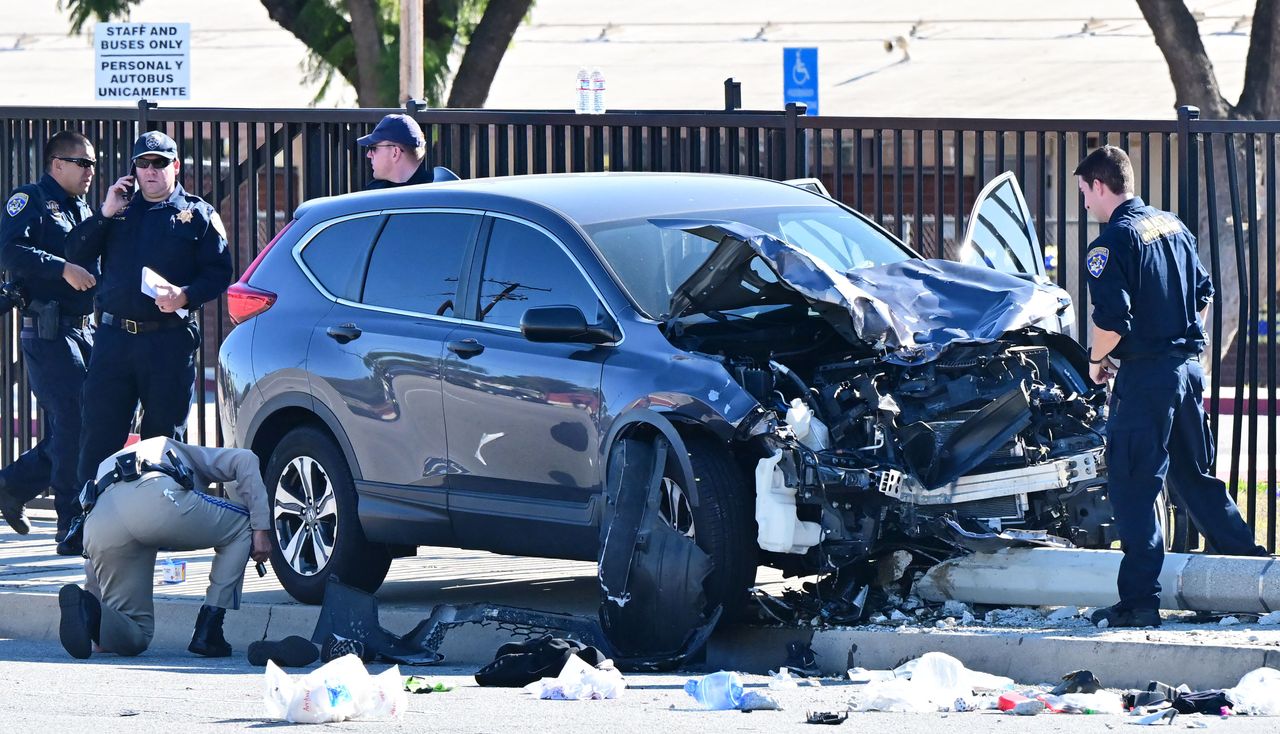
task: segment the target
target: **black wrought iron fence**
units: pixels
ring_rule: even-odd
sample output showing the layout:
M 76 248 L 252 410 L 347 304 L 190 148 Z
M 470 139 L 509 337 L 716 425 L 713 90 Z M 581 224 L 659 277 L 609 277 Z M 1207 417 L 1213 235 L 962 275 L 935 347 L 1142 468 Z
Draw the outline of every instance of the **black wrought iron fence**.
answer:
M 424 109 L 408 107 L 428 133 L 431 164 L 448 166 L 463 178 L 588 171 L 685 171 L 785 178 L 818 177 L 834 197 L 864 212 L 928 257 L 952 257 L 965 231 L 973 199 L 990 177 L 1012 169 L 1024 188 L 1052 277 L 1076 297 L 1076 319 L 1085 337 L 1089 311 L 1082 254 L 1099 227 L 1089 221 L 1071 172 L 1088 151 L 1106 142 L 1121 146 L 1134 160 L 1139 195 L 1151 204 L 1176 211 L 1201 237 L 1221 296 L 1210 321 L 1215 345 L 1239 330 L 1231 351 L 1213 350 L 1209 413 L 1224 453 L 1219 460 L 1250 522 L 1273 552 L 1276 546 L 1276 258 L 1275 144 L 1280 122 L 1203 121 L 1188 107 L 1173 120 L 1049 120 L 808 117 L 794 106 L 782 111 L 645 111 L 583 116 L 565 112 Z M 390 110 L 267 110 L 163 108 L 142 104 L 136 109 L 72 108 L 0 108 L 0 191 L 40 177 L 44 140 L 61 128 L 77 129 L 95 142 L 101 161 L 89 199 L 97 202 L 114 178 L 127 173 L 132 140 L 142 130 L 161 129 L 176 139 L 182 152 L 182 185 L 216 205 L 228 227 L 237 271 L 242 271 L 306 199 L 358 190 L 368 181 L 368 166 L 355 141 Z M 7 462 L 38 438 L 41 425 L 26 384 L 13 316 L 0 320 L 0 413 L 0 461 Z M 223 301 L 206 305 L 199 316 L 206 336 L 198 357 L 201 374 L 212 374 L 217 346 L 230 326 Z M 212 445 L 222 441 L 213 406 L 212 379 L 197 385 L 191 439 Z

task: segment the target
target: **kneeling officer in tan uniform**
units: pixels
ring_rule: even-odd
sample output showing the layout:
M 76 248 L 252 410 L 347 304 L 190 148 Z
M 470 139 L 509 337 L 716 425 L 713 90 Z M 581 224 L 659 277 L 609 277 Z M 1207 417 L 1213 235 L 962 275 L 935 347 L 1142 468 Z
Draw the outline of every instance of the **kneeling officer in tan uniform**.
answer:
M 84 549 L 101 587 L 101 601 L 74 584 L 65 585 L 58 594 L 61 610 L 60 641 L 73 658 L 89 658 L 95 641 L 101 650 L 127 656 L 138 655 L 148 647 L 154 634 L 153 578 L 158 548 L 186 551 L 213 547 L 215 552 L 204 602 L 188 650 L 207 657 L 228 657 L 232 651 L 222 632 L 225 610 L 239 608 L 247 560 L 267 561 L 271 548 L 267 493 L 260 474 L 258 458 L 249 450 L 204 448 L 157 436 L 127 447 L 102 462 L 98 467 L 95 503 L 90 485 L 85 492 Z M 223 482 L 234 501 L 204 493 L 211 482 Z

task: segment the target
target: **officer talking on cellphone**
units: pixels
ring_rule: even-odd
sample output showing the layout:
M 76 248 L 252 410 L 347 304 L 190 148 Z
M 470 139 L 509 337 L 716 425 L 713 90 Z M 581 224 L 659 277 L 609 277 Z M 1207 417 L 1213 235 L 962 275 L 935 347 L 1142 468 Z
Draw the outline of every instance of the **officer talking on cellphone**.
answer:
M 195 354 L 201 335 L 193 313 L 203 304 L 219 297 L 232 281 L 233 268 L 223 224 L 213 206 L 188 192 L 176 181 L 182 167 L 175 142 L 162 132 L 150 131 L 137 138 L 133 148 L 134 175 L 123 175 L 111 186 L 100 210 L 76 230 L 68 243 L 69 253 L 78 260 L 101 258 L 102 276 L 96 301 L 100 322 L 84 388 L 82 431 L 77 474 L 79 484 L 95 479 L 98 463 L 124 446 L 137 405 L 142 404 L 141 438 L 166 437 L 184 441 L 195 378 Z

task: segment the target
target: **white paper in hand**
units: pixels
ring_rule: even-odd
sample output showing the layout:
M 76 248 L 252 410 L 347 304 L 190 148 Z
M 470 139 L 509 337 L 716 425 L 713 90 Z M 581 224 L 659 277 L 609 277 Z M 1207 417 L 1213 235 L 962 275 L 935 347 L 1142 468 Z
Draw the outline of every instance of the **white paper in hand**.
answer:
M 142 267 L 141 292 L 146 295 L 153 298 L 157 296 L 159 286 L 173 286 L 165 278 L 148 267 Z M 184 318 L 188 315 L 188 310 L 184 308 L 175 309 L 175 312 L 180 318 Z

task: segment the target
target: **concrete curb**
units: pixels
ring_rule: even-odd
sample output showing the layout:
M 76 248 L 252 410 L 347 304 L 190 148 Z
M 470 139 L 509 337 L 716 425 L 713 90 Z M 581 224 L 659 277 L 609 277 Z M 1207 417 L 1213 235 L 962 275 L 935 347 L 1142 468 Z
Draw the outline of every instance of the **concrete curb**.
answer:
M 1024 684 L 1055 682 L 1070 670 L 1089 669 L 1110 688 L 1145 688 L 1149 681 L 1158 680 L 1175 685 L 1185 682 L 1194 689 L 1202 690 L 1233 687 L 1245 673 L 1262 666 L 1280 668 L 1280 648 L 1260 645 L 1207 643 L 1189 638 L 1184 642 L 1115 639 L 1119 634 L 1090 630 L 1087 637 L 1054 632 L 935 631 L 915 629 L 903 633 L 892 630 L 796 630 L 772 628 L 739 628 L 717 633 L 710 643 L 707 656 L 709 665 L 755 672 L 777 667 L 784 656 L 786 642 L 797 639 L 809 641 L 825 674 L 842 676 L 850 666 L 887 670 L 927 652 L 942 652 L 957 658 L 969 668 L 1007 677 Z

